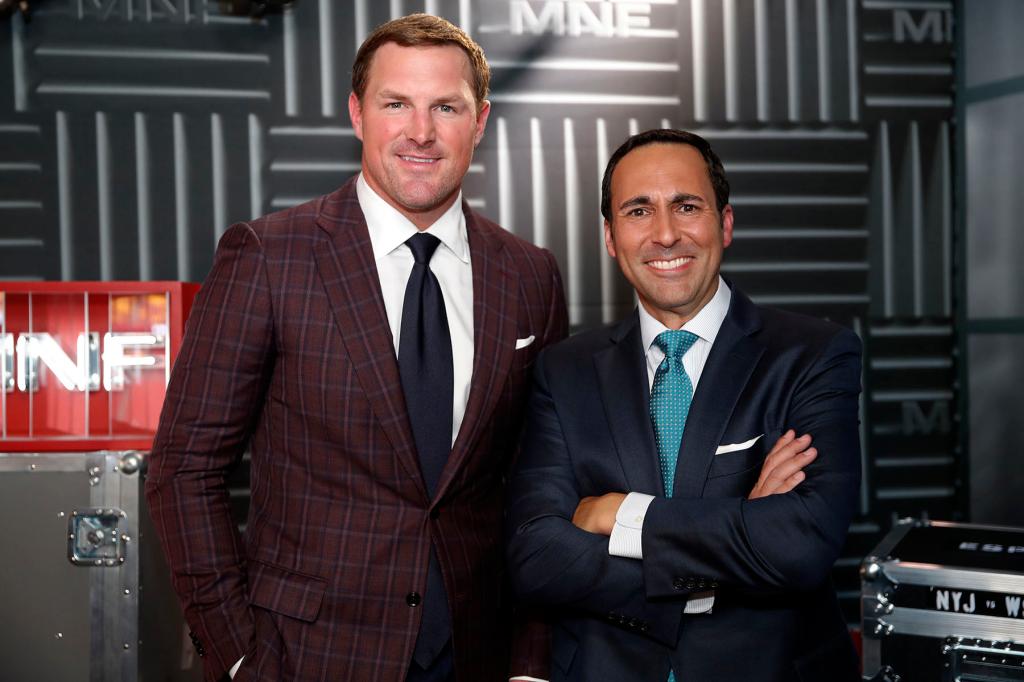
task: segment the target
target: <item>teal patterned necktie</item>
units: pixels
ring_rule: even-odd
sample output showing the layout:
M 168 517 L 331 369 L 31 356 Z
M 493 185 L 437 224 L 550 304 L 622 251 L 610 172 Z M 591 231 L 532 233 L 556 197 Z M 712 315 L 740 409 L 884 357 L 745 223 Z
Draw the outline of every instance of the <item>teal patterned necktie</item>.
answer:
M 653 343 L 666 354 L 657 370 L 651 390 L 650 413 L 653 424 L 666 497 L 672 497 L 674 478 L 678 455 L 687 417 L 693 397 L 693 386 L 684 369 L 682 359 L 698 338 L 695 334 L 682 330 L 669 330 L 658 334 Z
M 672 497 L 677 460 L 685 425 L 693 396 L 692 383 L 683 366 L 682 358 L 698 339 L 695 334 L 682 330 L 669 330 L 658 334 L 653 343 L 665 353 L 665 357 L 657 369 L 651 390 L 650 413 L 653 424 L 666 497 Z M 667 682 L 676 682 L 674 672 L 670 670 Z

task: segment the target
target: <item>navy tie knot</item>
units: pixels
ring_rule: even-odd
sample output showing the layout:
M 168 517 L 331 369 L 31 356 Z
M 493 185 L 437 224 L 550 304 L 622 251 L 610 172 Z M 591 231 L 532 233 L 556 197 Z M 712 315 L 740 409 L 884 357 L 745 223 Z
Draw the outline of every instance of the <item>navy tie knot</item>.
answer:
M 437 237 L 428 233 L 420 232 L 409 238 L 406 242 L 413 255 L 415 263 L 424 265 L 428 264 L 440 241 Z
M 698 336 L 689 331 L 681 330 L 668 330 L 659 334 L 655 339 L 653 343 L 665 353 L 666 357 L 676 359 L 680 359 L 691 348 L 698 338 Z

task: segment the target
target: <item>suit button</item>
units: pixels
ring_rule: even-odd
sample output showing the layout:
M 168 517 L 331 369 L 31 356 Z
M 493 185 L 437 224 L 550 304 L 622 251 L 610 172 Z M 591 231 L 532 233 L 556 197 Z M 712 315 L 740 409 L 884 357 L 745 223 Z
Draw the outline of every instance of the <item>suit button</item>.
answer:
M 681 578 L 675 578 L 672 583 L 674 589 L 679 590 L 683 590 L 686 586 L 685 581 Z
M 607 615 L 607 620 L 610 622 L 616 622 L 617 618 L 617 614 L 613 612 L 612 612 Z
M 648 623 L 644 622 L 642 622 L 639 627 L 640 632 L 647 632 L 649 628 L 649 627 Z
M 718 582 L 713 580 L 708 585 L 710 589 L 717 589 L 718 587 Z
M 633 618 L 631 619 L 630 619 L 628 623 L 628 627 L 632 629 L 637 629 L 639 626 L 639 622 L 637 619 Z
M 685 581 L 685 585 L 686 589 L 692 590 L 696 589 L 697 583 L 694 579 L 690 578 Z
M 413 591 L 406 595 L 406 602 L 408 606 L 412 607 L 416 607 L 420 605 L 422 601 L 421 595 L 417 592 Z

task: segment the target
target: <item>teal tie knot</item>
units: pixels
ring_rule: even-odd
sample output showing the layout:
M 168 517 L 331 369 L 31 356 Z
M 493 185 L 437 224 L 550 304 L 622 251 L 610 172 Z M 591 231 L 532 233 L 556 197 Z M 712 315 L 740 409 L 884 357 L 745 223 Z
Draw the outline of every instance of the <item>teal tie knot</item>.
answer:
M 660 333 L 654 340 L 653 344 L 663 351 L 668 358 L 677 359 L 681 359 L 686 352 L 692 347 L 699 337 L 691 332 L 683 330 L 667 330 Z

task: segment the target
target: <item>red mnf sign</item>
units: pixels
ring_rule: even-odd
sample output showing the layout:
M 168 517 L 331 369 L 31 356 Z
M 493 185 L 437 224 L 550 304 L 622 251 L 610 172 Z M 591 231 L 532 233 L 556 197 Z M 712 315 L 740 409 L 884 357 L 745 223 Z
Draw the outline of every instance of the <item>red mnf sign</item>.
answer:
M 149 449 L 157 424 L 170 371 L 198 285 L 176 282 L 0 282 L 0 451 L 60 451 Z

